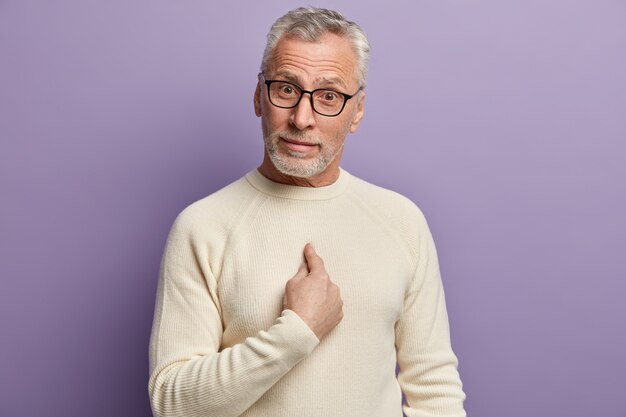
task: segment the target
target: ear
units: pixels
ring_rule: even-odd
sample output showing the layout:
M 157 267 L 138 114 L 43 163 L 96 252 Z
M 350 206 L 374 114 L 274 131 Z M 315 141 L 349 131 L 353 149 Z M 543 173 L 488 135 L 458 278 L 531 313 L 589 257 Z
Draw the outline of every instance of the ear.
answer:
M 355 113 L 354 117 L 350 126 L 350 133 L 356 132 L 359 126 L 364 114 L 365 91 L 363 89 L 359 94 L 356 113 Z
M 261 116 L 261 105 L 260 100 L 261 89 L 260 82 L 257 82 L 257 85 L 255 91 L 253 100 L 254 104 L 254 108 L 256 116 L 259 117 Z

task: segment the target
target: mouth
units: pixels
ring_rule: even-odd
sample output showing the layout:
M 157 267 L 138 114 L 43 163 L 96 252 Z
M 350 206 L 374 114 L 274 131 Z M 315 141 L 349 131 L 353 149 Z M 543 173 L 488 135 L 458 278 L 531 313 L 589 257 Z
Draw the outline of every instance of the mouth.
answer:
M 296 140 L 282 137 L 279 138 L 285 145 L 288 149 L 297 152 L 301 153 L 305 153 L 309 152 L 318 146 L 318 144 L 301 141 Z

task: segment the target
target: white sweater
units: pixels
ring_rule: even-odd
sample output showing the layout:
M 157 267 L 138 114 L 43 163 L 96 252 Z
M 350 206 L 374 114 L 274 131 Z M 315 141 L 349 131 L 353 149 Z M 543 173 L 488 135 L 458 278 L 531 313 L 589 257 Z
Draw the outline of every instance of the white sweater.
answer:
M 362 181 L 343 170 L 335 184 L 316 188 L 291 186 L 272 182 L 255 170 L 239 180 L 186 208 L 177 218 L 169 235 L 162 261 L 150 347 L 150 371 L 149 392 L 154 413 L 157 417 L 402 417 L 402 408 L 408 417 L 444 416 L 462 417 L 464 395 L 457 370 L 457 360 L 450 346 L 448 321 L 435 248 L 424 217 L 417 207 L 403 196 Z M 321 342 L 295 312 L 281 309 L 285 284 L 296 272 L 303 261 L 303 247 L 310 241 L 324 261 L 330 279 L 339 286 L 344 303 L 344 319 Z M 401 405 L 401 393 L 406 394 L 406 404 Z M 396 363 L 401 369 L 396 379 Z

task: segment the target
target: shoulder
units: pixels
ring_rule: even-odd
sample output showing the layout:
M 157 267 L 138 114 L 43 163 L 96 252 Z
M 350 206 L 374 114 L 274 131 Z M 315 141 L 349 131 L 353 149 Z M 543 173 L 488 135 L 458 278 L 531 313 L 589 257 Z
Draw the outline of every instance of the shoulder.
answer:
M 244 176 L 209 195 L 192 203 L 180 212 L 176 218 L 172 227 L 172 231 L 190 235 L 205 234 L 208 230 L 212 233 L 221 232 L 226 232 L 238 220 L 238 215 L 254 198 L 258 193 L 249 185 Z
M 387 229 L 407 247 L 412 257 L 417 253 L 420 240 L 426 237 L 430 237 L 430 231 L 424 214 L 418 205 L 407 197 L 395 191 L 378 186 L 353 176 L 350 188 L 351 197 L 361 205 L 362 210 L 369 211 L 372 217 L 378 220 L 381 226 Z
M 395 191 L 376 185 L 354 176 L 353 175 L 350 190 L 354 197 L 360 200 L 364 204 L 374 211 L 380 216 L 395 222 L 423 223 L 425 220 L 424 214 L 417 204 L 407 197 Z

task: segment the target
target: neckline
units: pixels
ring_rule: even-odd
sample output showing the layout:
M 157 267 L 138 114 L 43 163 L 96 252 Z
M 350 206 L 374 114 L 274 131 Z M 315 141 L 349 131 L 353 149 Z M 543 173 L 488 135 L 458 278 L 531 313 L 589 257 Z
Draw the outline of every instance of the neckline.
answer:
M 265 177 L 256 169 L 247 173 L 245 177 L 252 187 L 265 194 L 275 197 L 296 200 L 326 200 L 334 198 L 344 193 L 349 183 L 351 175 L 340 167 L 340 172 L 339 176 L 335 182 L 329 185 L 320 187 L 309 187 L 290 185 L 275 182 Z

